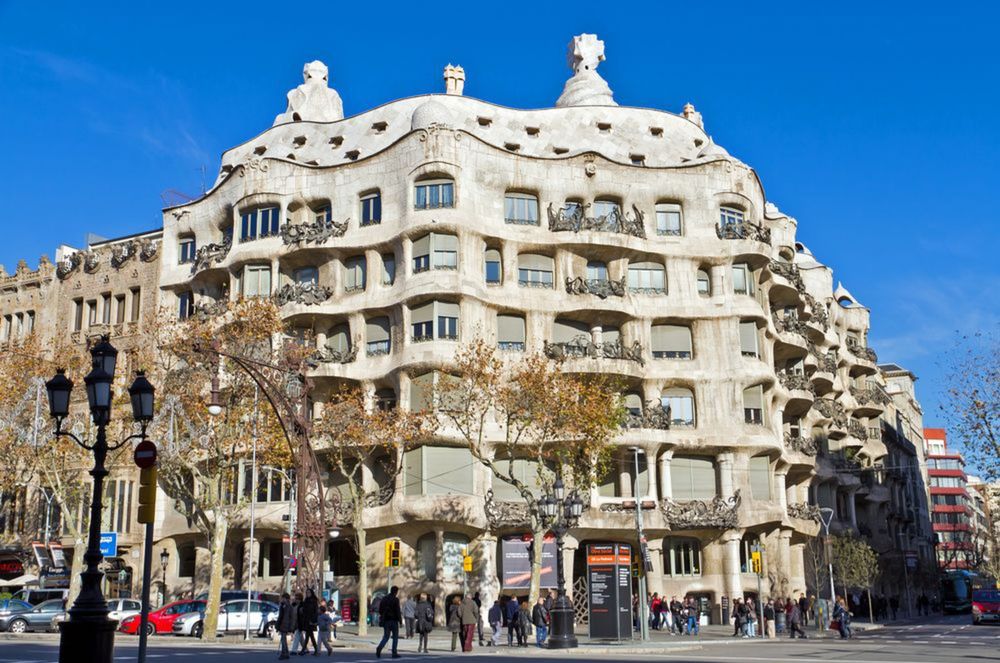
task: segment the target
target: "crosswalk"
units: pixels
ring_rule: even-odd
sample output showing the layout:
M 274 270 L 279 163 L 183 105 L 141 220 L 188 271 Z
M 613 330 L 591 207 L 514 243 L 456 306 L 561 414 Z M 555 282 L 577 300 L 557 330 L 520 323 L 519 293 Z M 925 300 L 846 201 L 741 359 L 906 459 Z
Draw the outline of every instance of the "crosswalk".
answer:
M 950 624 L 918 624 L 894 627 L 885 630 L 873 631 L 859 634 L 859 638 L 877 641 L 884 644 L 951 645 L 1000 647 L 1000 628 L 988 625 L 976 626 L 969 624 L 954 625 Z

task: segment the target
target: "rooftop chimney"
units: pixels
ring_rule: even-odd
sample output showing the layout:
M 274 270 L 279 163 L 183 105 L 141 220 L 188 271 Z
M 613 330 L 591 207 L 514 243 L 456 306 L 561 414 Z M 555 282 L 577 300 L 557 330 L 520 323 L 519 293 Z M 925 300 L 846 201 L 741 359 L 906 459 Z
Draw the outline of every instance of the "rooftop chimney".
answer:
M 453 95 L 462 96 L 464 91 L 465 75 L 464 69 L 460 66 L 454 66 L 449 63 L 444 69 L 445 91 L 447 95 Z

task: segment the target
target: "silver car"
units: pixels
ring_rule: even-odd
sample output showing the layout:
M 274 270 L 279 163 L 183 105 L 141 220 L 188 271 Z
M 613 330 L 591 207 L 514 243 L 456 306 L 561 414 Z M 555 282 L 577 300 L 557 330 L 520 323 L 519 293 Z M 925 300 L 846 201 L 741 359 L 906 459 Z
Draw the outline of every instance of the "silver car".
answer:
M 250 612 L 247 611 L 247 601 L 243 599 L 224 602 L 220 606 L 217 628 L 217 634 L 245 632 L 249 621 L 250 631 L 259 635 L 269 635 L 277 616 L 278 606 L 269 602 L 259 601 L 250 601 Z M 172 631 L 174 635 L 202 637 L 204 628 L 204 615 L 200 612 L 192 612 L 178 617 L 173 624 Z

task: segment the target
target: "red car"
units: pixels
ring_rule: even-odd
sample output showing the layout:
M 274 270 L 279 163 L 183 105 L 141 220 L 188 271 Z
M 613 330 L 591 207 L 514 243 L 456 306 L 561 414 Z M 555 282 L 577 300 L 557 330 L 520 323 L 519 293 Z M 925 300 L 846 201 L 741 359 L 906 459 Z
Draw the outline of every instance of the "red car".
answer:
M 982 589 L 973 591 L 972 602 L 972 610 L 973 624 L 976 625 L 989 621 L 996 622 L 1000 622 L 1000 590 L 994 589 Z
M 150 636 L 156 633 L 171 633 L 174 621 L 180 616 L 192 612 L 204 612 L 207 602 L 198 600 L 184 600 L 170 603 L 150 613 L 148 617 L 147 632 Z M 137 634 L 141 624 L 141 615 L 135 615 L 127 618 L 119 625 L 119 631 L 128 634 Z

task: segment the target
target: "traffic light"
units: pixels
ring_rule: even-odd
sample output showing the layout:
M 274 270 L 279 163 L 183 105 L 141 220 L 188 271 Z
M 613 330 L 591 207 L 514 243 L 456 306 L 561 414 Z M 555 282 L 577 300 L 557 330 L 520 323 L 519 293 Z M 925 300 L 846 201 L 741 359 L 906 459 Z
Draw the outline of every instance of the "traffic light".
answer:
M 631 575 L 634 579 L 640 577 L 640 563 L 639 557 L 633 557 L 631 561 Z
M 751 572 L 760 575 L 762 572 L 762 559 L 760 551 L 751 551 Z
M 156 493 L 157 491 L 157 467 L 151 466 L 140 470 L 140 480 L 138 494 L 138 522 L 144 524 L 152 524 L 155 519 Z
M 387 568 L 400 566 L 400 539 L 390 539 L 385 541 L 384 566 Z

